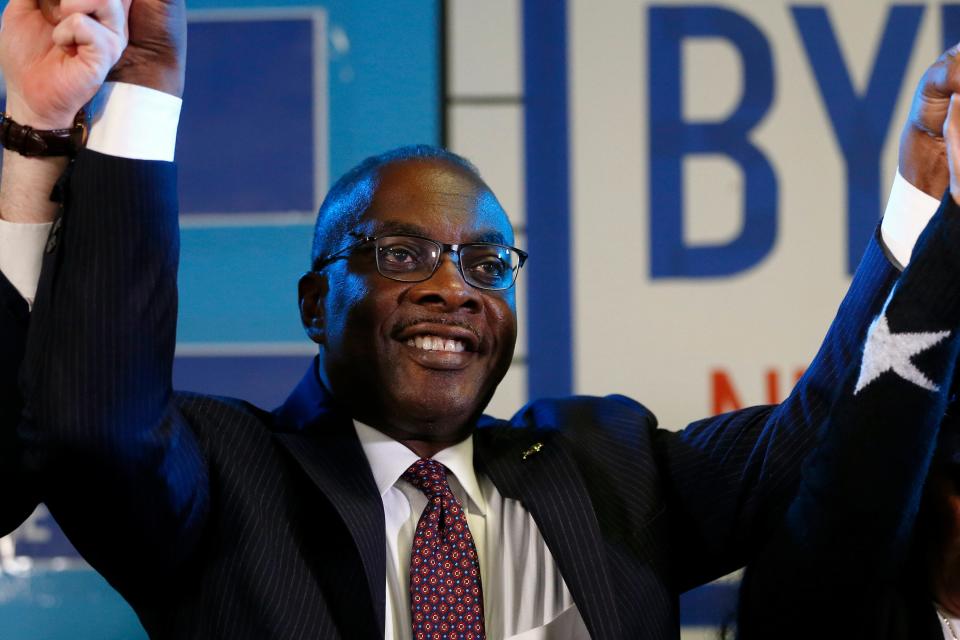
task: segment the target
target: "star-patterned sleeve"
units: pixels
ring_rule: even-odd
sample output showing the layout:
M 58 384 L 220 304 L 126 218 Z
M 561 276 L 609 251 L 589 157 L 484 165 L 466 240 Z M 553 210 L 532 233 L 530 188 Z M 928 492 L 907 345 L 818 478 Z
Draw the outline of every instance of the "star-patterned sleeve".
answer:
M 851 364 L 818 446 L 805 465 L 801 486 L 777 532 L 748 566 L 741 589 L 738 629 L 740 640 L 759 638 L 856 638 L 917 637 L 913 635 L 889 635 L 894 626 L 902 623 L 902 598 L 925 597 L 934 621 L 930 596 L 921 589 L 903 589 L 904 576 L 912 575 L 908 552 L 925 479 L 935 449 L 939 427 L 947 405 L 960 343 L 960 252 L 960 209 L 949 194 L 919 240 L 910 264 L 899 279 L 882 310 L 866 332 L 861 360 Z

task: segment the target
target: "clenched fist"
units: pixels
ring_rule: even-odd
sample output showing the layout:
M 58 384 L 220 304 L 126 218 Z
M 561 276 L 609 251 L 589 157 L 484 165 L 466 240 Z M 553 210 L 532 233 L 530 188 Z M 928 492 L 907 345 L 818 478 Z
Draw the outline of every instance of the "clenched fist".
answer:
M 117 63 L 127 44 L 127 14 L 130 0 L 64 0 L 58 4 L 44 0 L 43 9 L 37 0 L 11 0 L 3 14 L 3 23 L 0 32 L 0 65 L 7 83 L 7 110 L 16 121 L 41 129 L 70 127 L 76 114 L 98 91 L 110 69 Z
M 946 113 L 942 131 L 945 142 L 949 169 L 949 180 L 951 196 L 960 205 L 960 94 L 953 94 L 947 101 L 948 108 Z
M 948 173 L 944 132 L 952 94 L 960 91 L 960 44 L 943 53 L 935 63 L 926 70 L 915 92 L 908 119 L 901 134 L 899 160 L 900 173 L 915 186 L 938 199 L 942 196 L 950 178 Z

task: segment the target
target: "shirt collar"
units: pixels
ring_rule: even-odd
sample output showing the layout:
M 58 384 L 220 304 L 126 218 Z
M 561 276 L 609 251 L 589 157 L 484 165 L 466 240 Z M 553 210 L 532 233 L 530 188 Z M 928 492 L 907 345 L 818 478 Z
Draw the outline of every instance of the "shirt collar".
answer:
M 474 448 L 473 435 L 461 442 L 442 450 L 435 455 L 434 459 L 447 467 L 463 488 L 469 499 L 481 515 L 486 515 L 486 503 L 478 481 L 473 462 L 474 458 Z
M 362 448 L 370 466 L 381 499 L 390 488 L 394 486 L 408 468 L 418 460 L 419 456 L 402 444 L 370 426 L 354 420 L 355 429 Z M 433 459 L 447 467 L 466 493 L 468 498 L 481 515 L 486 515 L 486 502 L 478 481 L 473 463 L 474 444 L 472 436 L 461 442 L 444 449 L 436 454 Z

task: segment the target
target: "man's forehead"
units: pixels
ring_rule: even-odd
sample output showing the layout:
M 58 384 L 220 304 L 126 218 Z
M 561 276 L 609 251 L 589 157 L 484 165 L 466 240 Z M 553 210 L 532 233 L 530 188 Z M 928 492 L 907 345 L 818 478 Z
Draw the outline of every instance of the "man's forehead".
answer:
M 464 169 L 441 160 L 423 160 L 418 159 L 395 163 L 382 168 L 372 201 L 361 218 L 378 232 L 416 233 L 426 235 L 456 231 L 461 234 L 468 233 L 474 241 L 512 242 L 512 226 L 502 207 L 487 185 Z
M 370 226 L 367 230 L 371 235 L 398 234 L 415 235 L 427 237 L 442 241 L 453 240 L 460 242 L 486 242 L 504 244 L 509 244 L 513 242 L 512 232 L 489 226 L 479 226 L 470 229 L 462 230 L 461 237 L 455 238 L 448 238 L 437 234 L 437 228 L 417 222 L 401 219 L 380 219 L 376 218 L 367 220 Z
M 435 159 L 409 159 L 403 161 L 395 162 L 380 168 L 373 200 L 374 205 L 395 206 L 413 202 L 445 203 L 451 206 L 469 207 L 473 205 L 481 193 L 489 190 L 484 183 L 463 168 L 446 161 Z

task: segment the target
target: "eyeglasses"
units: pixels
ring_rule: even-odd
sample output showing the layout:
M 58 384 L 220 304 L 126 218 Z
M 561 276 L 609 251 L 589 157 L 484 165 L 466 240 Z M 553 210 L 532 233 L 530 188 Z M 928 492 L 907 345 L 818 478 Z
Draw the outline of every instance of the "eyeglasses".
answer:
M 377 269 L 380 274 L 390 279 L 405 282 L 420 282 L 431 278 L 439 266 L 444 252 L 456 253 L 458 268 L 465 282 L 476 288 L 487 290 L 506 290 L 514 285 L 519 271 L 528 257 L 527 253 L 519 249 L 505 245 L 481 242 L 454 244 L 447 244 L 416 235 L 399 234 L 380 236 L 364 236 L 356 243 L 316 261 L 313 266 L 313 271 L 319 271 L 335 261 L 347 258 L 350 252 L 369 243 L 374 243 Z

